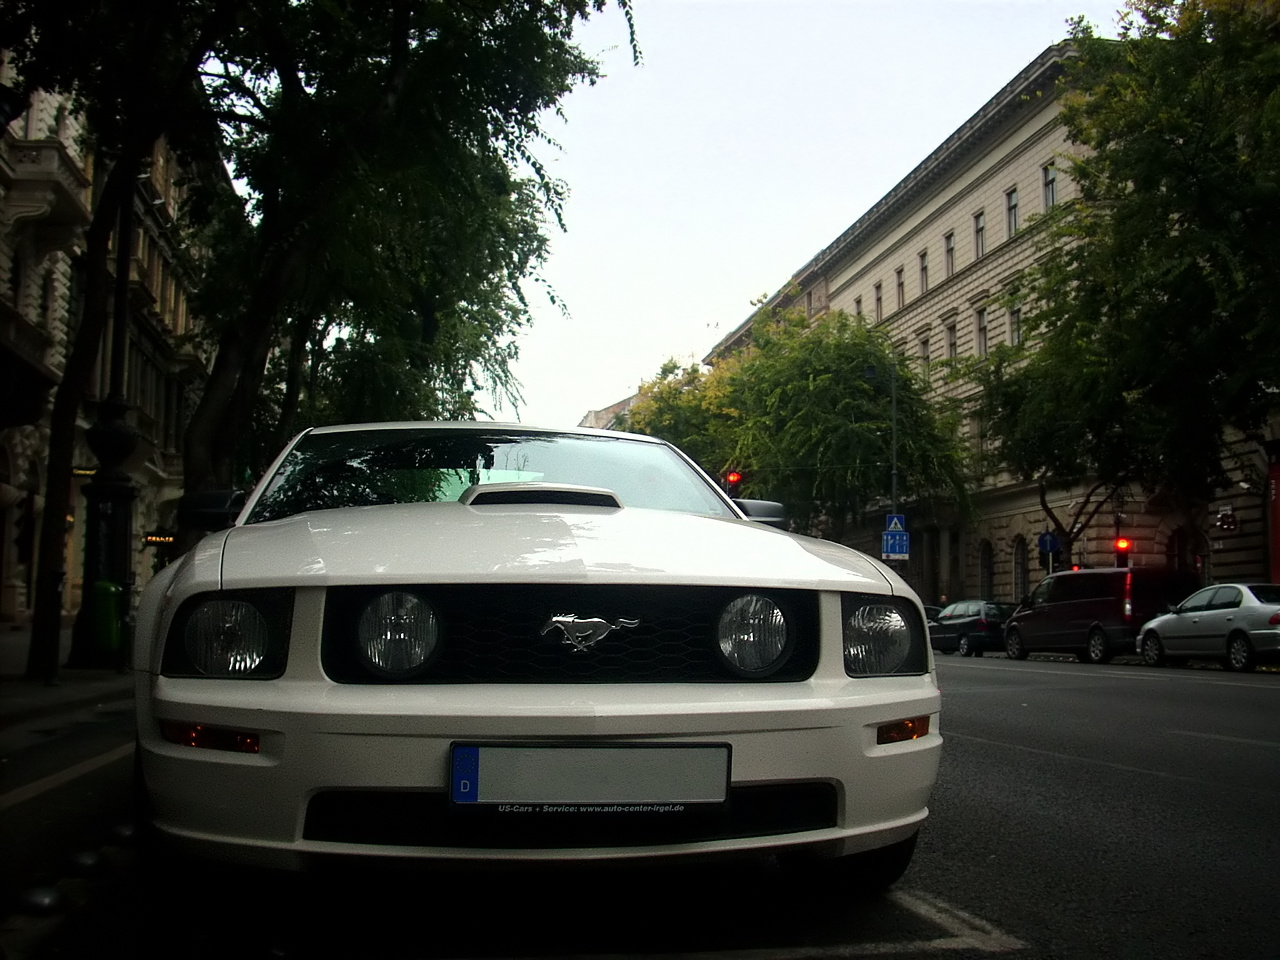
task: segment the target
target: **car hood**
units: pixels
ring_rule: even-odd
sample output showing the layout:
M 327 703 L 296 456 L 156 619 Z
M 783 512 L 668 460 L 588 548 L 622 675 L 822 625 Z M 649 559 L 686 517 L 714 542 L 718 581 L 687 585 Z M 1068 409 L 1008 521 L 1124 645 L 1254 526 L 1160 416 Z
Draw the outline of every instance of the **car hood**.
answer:
M 629 508 L 504 505 L 469 506 L 454 502 L 387 505 L 318 511 L 271 522 L 239 526 L 223 533 L 221 551 L 212 542 L 196 552 L 209 560 L 220 554 L 219 582 L 224 589 L 255 586 L 355 584 L 401 582 L 457 582 L 656 583 L 758 586 L 902 592 L 901 581 L 882 565 L 863 554 L 832 543 L 789 534 L 753 522 Z

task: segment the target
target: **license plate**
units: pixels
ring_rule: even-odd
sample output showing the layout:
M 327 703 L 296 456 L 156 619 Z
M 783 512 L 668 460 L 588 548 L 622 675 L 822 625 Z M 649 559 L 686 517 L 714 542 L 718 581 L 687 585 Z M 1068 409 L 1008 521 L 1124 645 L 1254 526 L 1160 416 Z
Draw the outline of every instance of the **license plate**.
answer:
M 547 805 L 654 805 L 723 803 L 726 798 L 730 771 L 730 747 L 726 744 L 691 745 L 637 744 L 598 746 L 454 743 L 451 752 L 451 800 L 464 804 Z

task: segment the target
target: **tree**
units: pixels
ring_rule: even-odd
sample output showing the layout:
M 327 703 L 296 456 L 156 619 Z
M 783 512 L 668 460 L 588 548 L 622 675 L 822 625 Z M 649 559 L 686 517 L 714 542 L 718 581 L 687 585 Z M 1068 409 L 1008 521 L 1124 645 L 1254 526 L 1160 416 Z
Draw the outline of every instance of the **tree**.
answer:
M 56 674 L 61 615 L 62 564 L 77 417 L 95 365 L 108 314 L 110 240 L 122 210 L 135 201 L 135 179 L 161 136 L 169 136 L 177 147 L 188 147 L 207 131 L 194 86 L 200 64 L 209 51 L 214 36 L 231 22 L 231 3 L 198 2 L 139 5 L 127 2 L 8 0 L 0 9 L 0 46 L 7 50 L 21 81 L 20 99 L 26 100 L 35 88 L 70 96 L 92 126 L 96 162 L 91 223 L 84 238 L 82 259 L 84 307 L 53 402 L 44 511 L 41 525 L 32 636 L 26 675 L 51 681 Z
M 668 362 L 656 380 L 645 385 L 630 418 L 630 427 L 677 443 L 714 474 L 731 465 L 744 473 L 743 494 L 783 501 L 800 527 L 824 525 L 831 538 L 843 539 L 850 521 L 858 522 L 871 504 L 889 502 L 893 488 L 895 408 L 896 404 L 898 490 L 903 499 L 965 501 L 964 457 L 952 421 L 927 403 L 915 374 L 896 354 L 885 336 L 841 312 L 831 312 L 811 322 L 800 312 L 760 313 L 754 322 L 751 345 L 707 373 Z
M 1079 158 L 1062 158 L 1079 188 L 1079 199 L 1046 219 L 1039 239 L 1042 259 L 1013 294 L 1026 304 L 1027 347 L 1002 351 L 969 371 L 982 390 L 980 408 L 1006 465 L 1017 475 L 1049 487 L 1066 487 L 1091 478 L 1102 497 L 1130 482 L 1190 515 L 1228 483 L 1231 435 L 1259 441 L 1280 387 L 1280 290 L 1273 280 L 1280 257 L 1280 11 L 1276 6 L 1215 0 L 1134 0 L 1118 42 L 1099 38 L 1081 21 L 1072 30 L 1078 56 L 1066 68 L 1061 118 L 1072 141 L 1087 148 Z
M 638 399 L 621 419 L 620 428 L 663 438 L 675 445 L 692 458 L 712 476 L 717 476 L 730 467 L 735 445 L 732 433 L 735 411 L 728 407 L 728 373 L 734 366 L 734 360 L 726 360 L 707 370 L 696 364 L 684 367 L 671 358 L 660 369 L 657 377 L 641 384 Z
M 228 134 L 227 158 L 250 191 L 250 238 L 238 260 L 237 291 L 208 287 L 210 314 L 224 317 L 214 367 L 187 434 L 184 470 L 187 490 L 227 487 L 236 473 L 237 429 L 251 424 L 272 353 L 289 349 L 294 377 L 279 411 L 291 416 L 302 358 L 327 350 L 324 333 L 341 332 L 348 349 L 342 360 L 412 354 L 440 395 L 438 408 L 469 415 L 478 376 L 511 391 L 509 334 L 528 316 L 518 285 L 545 257 L 544 212 L 558 218 L 564 187 L 548 178 L 529 152 L 543 118 L 575 84 L 595 81 L 597 66 L 572 43 L 574 24 L 605 6 L 605 0 L 546 0 L 455 5 L 426 0 L 385 0 L 361 5 L 279 1 L 254 4 L 245 25 L 205 68 L 205 85 Z M 334 316 L 358 317 L 356 328 L 340 332 Z M 423 350 L 410 349 L 407 331 L 416 326 Z M 628 0 L 617 1 L 630 18 Z
M 86 307 L 55 403 L 30 670 L 51 677 L 56 669 L 62 546 L 75 421 L 105 324 L 108 243 L 120 205 L 133 203 L 135 175 L 162 135 L 180 151 L 206 148 L 221 123 L 223 157 L 251 194 L 247 207 L 197 197 L 192 211 L 207 214 L 207 236 L 224 242 L 209 262 L 223 269 L 195 302 L 214 325 L 218 351 L 205 394 L 188 427 L 184 453 L 188 490 L 229 485 L 236 468 L 238 439 L 252 426 L 269 358 L 280 350 L 315 359 L 328 348 L 325 334 L 344 311 L 357 312 L 364 338 L 399 337 L 410 319 L 417 324 L 431 383 L 449 393 L 447 408 L 461 411 L 479 375 L 511 392 L 509 333 L 527 317 L 517 283 L 544 255 L 543 213 L 558 217 L 564 187 L 548 178 L 529 152 L 542 118 L 574 84 L 594 81 L 597 66 L 571 42 L 577 22 L 605 8 L 606 0 L 489 0 L 461 5 L 434 0 L 170 0 L 142 5 L 111 0 L 10 0 L 0 7 L 0 43 L 9 50 L 26 87 L 70 94 L 91 125 L 102 182 L 87 240 Z M 301 394 L 296 359 L 281 397 L 276 432 L 286 429 Z M 631 23 L 630 0 L 615 0 Z
M 849 523 L 860 523 L 867 508 L 890 501 L 895 483 L 894 435 L 896 431 L 896 484 L 901 500 L 966 502 L 965 459 L 953 421 L 930 403 L 914 370 L 897 355 L 885 334 L 838 310 L 810 321 L 799 311 L 762 315 L 755 320 L 751 344 L 732 375 L 733 406 L 737 409 L 736 453 L 752 490 L 767 491 L 771 499 L 782 500 L 802 527 L 823 519 L 835 540 L 843 539 Z

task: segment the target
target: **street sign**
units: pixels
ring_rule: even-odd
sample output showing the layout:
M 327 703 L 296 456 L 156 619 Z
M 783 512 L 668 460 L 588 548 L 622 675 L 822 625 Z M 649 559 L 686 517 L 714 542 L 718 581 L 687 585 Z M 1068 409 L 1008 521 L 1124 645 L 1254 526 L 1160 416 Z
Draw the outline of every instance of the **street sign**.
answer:
M 1059 549 L 1059 542 L 1056 534 L 1046 531 L 1039 536 L 1037 544 L 1040 551 L 1051 553 Z
M 905 516 L 897 514 L 886 515 L 886 531 L 897 532 L 905 531 Z
M 884 531 L 882 535 L 882 559 L 891 560 L 909 560 L 909 533 L 905 531 Z

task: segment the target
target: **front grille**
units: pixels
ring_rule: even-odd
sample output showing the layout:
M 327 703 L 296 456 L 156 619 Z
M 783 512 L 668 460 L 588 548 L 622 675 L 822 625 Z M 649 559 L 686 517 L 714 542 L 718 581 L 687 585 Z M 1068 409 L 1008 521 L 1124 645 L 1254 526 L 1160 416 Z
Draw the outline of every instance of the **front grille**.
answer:
M 494 683 L 743 682 L 721 660 L 716 644 L 717 621 L 727 602 L 747 592 L 764 594 L 780 605 L 793 637 L 784 665 L 764 681 L 794 681 L 809 678 L 816 667 L 818 652 L 818 600 L 814 592 L 666 586 L 534 585 L 435 585 L 330 588 L 327 595 L 322 660 L 325 673 L 336 682 L 365 684 L 390 682 L 371 674 L 358 655 L 355 642 L 357 621 L 366 604 L 388 589 L 412 591 L 432 605 L 440 622 L 440 645 L 427 670 L 406 683 Z M 596 618 L 615 624 L 634 620 L 636 626 L 619 626 L 584 651 L 576 651 L 549 622 L 557 614 Z
M 689 805 L 680 813 L 582 813 L 502 812 L 496 808 L 471 804 L 453 805 L 445 794 L 383 791 L 332 791 L 316 794 L 308 804 L 303 837 L 309 840 L 380 845 L 427 846 L 463 849 L 525 849 L 621 847 L 780 835 L 836 827 L 838 799 L 834 784 L 820 782 L 792 784 L 730 787 L 727 803 L 706 806 Z

